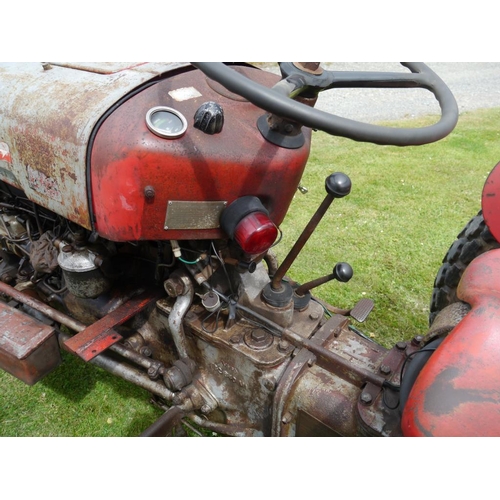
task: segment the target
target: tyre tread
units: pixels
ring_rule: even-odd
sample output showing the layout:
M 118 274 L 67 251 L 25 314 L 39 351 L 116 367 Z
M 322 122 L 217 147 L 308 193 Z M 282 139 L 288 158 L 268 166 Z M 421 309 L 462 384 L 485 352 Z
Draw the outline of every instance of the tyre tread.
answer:
M 431 300 L 429 322 L 431 325 L 435 317 L 443 308 L 457 301 L 457 288 L 462 275 L 468 264 L 479 255 L 489 250 L 500 247 L 500 245 L 495 239 L 487 227 L 482 214 L 481 210 L 476 216 L 472 218 L 462 231 L 457 236 L 457 238 L 450 247 L 444 258 L 436 276 Z

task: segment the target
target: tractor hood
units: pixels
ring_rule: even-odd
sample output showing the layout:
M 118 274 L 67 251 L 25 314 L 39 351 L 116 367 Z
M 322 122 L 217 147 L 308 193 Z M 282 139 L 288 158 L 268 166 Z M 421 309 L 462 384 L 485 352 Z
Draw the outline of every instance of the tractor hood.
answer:
M 144 84 L 174 70 L 184 67 L 189 63 L 139 63 L 117 62 L 111 63 L 53 62 L 49 63 L 0 63 L 0 179 L 23 190 L 31 200 L 87 228 L 91 227 L 88 203 L 86 172 L 86 161 L 87 149 L 92 131 L 103 114 L 122 98 Z

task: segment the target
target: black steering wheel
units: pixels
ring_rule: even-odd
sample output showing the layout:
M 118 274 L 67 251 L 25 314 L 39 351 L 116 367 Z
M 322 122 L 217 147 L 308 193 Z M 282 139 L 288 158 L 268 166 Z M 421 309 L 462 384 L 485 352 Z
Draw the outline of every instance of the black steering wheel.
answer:
M 210 78 L 264 110 L 277 116 L 297 122 L 307 127 L 321 130 L 331 135 L 340 136 L 363 142 L 369 142 L 382 145 L 408 146 L 425 144 L 437 141 L 448 135 L 454 128 L 458 120 L 458 108 L 455 98 L 444 82 L 425 63 L 400 63 L 412 73 L 385 72 L 321 71 L 310 72 L 294 63 L 279 63 L 283 78 L 274 88 L 268 88 L 251 80 L 222 63 L 212 62 L 197 62 L 192 64 Z M 438 101 L 441 109 L 441 116 L 439 121 L 433 125 L 420 128 L 393 128 L 359 122 L 321 111 L 293 99 L 298 96 L 313 95 L 321 91 L 337 88 L 423 88 L 432 92 Z

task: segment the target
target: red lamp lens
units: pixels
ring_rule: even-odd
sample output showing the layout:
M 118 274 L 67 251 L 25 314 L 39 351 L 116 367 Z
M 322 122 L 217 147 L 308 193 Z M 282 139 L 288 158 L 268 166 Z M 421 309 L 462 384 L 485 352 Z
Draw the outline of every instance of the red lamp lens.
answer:
M 278 233 L 278 230 L 274 224 L 267 215 L 261 212 L 253 212 L 242 219 L 235 228 L 234 234 L 234 238 L 245 252 L 252 255 L 261 254 L 271 247 L 275 241 Z

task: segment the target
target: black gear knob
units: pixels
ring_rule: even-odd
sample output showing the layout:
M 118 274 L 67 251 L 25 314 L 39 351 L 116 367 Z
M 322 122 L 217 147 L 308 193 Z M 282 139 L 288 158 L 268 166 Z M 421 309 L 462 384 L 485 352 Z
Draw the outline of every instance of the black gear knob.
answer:
M 325 188 L 328 194 L 329 194 L 335 198 L 341 198 L 346 196 L 350 193 L 352 184 L 350 179 L 345 173 L 337 172 L 333 173 L 326 178 L 325 184 Z
M 334 279 L 341 282 L 348 282 L 353 276 L 353 269 L 351 265 L 345 262 L 341 262 L 336 264 L 333 270 Z
M 194 118 L 194 127 L 210 135 L 216 134 L 221 132 L 224 124 L 224 117 L 223 108 L 215 102 L 210 101 L 201 105 L 196 112 Z

